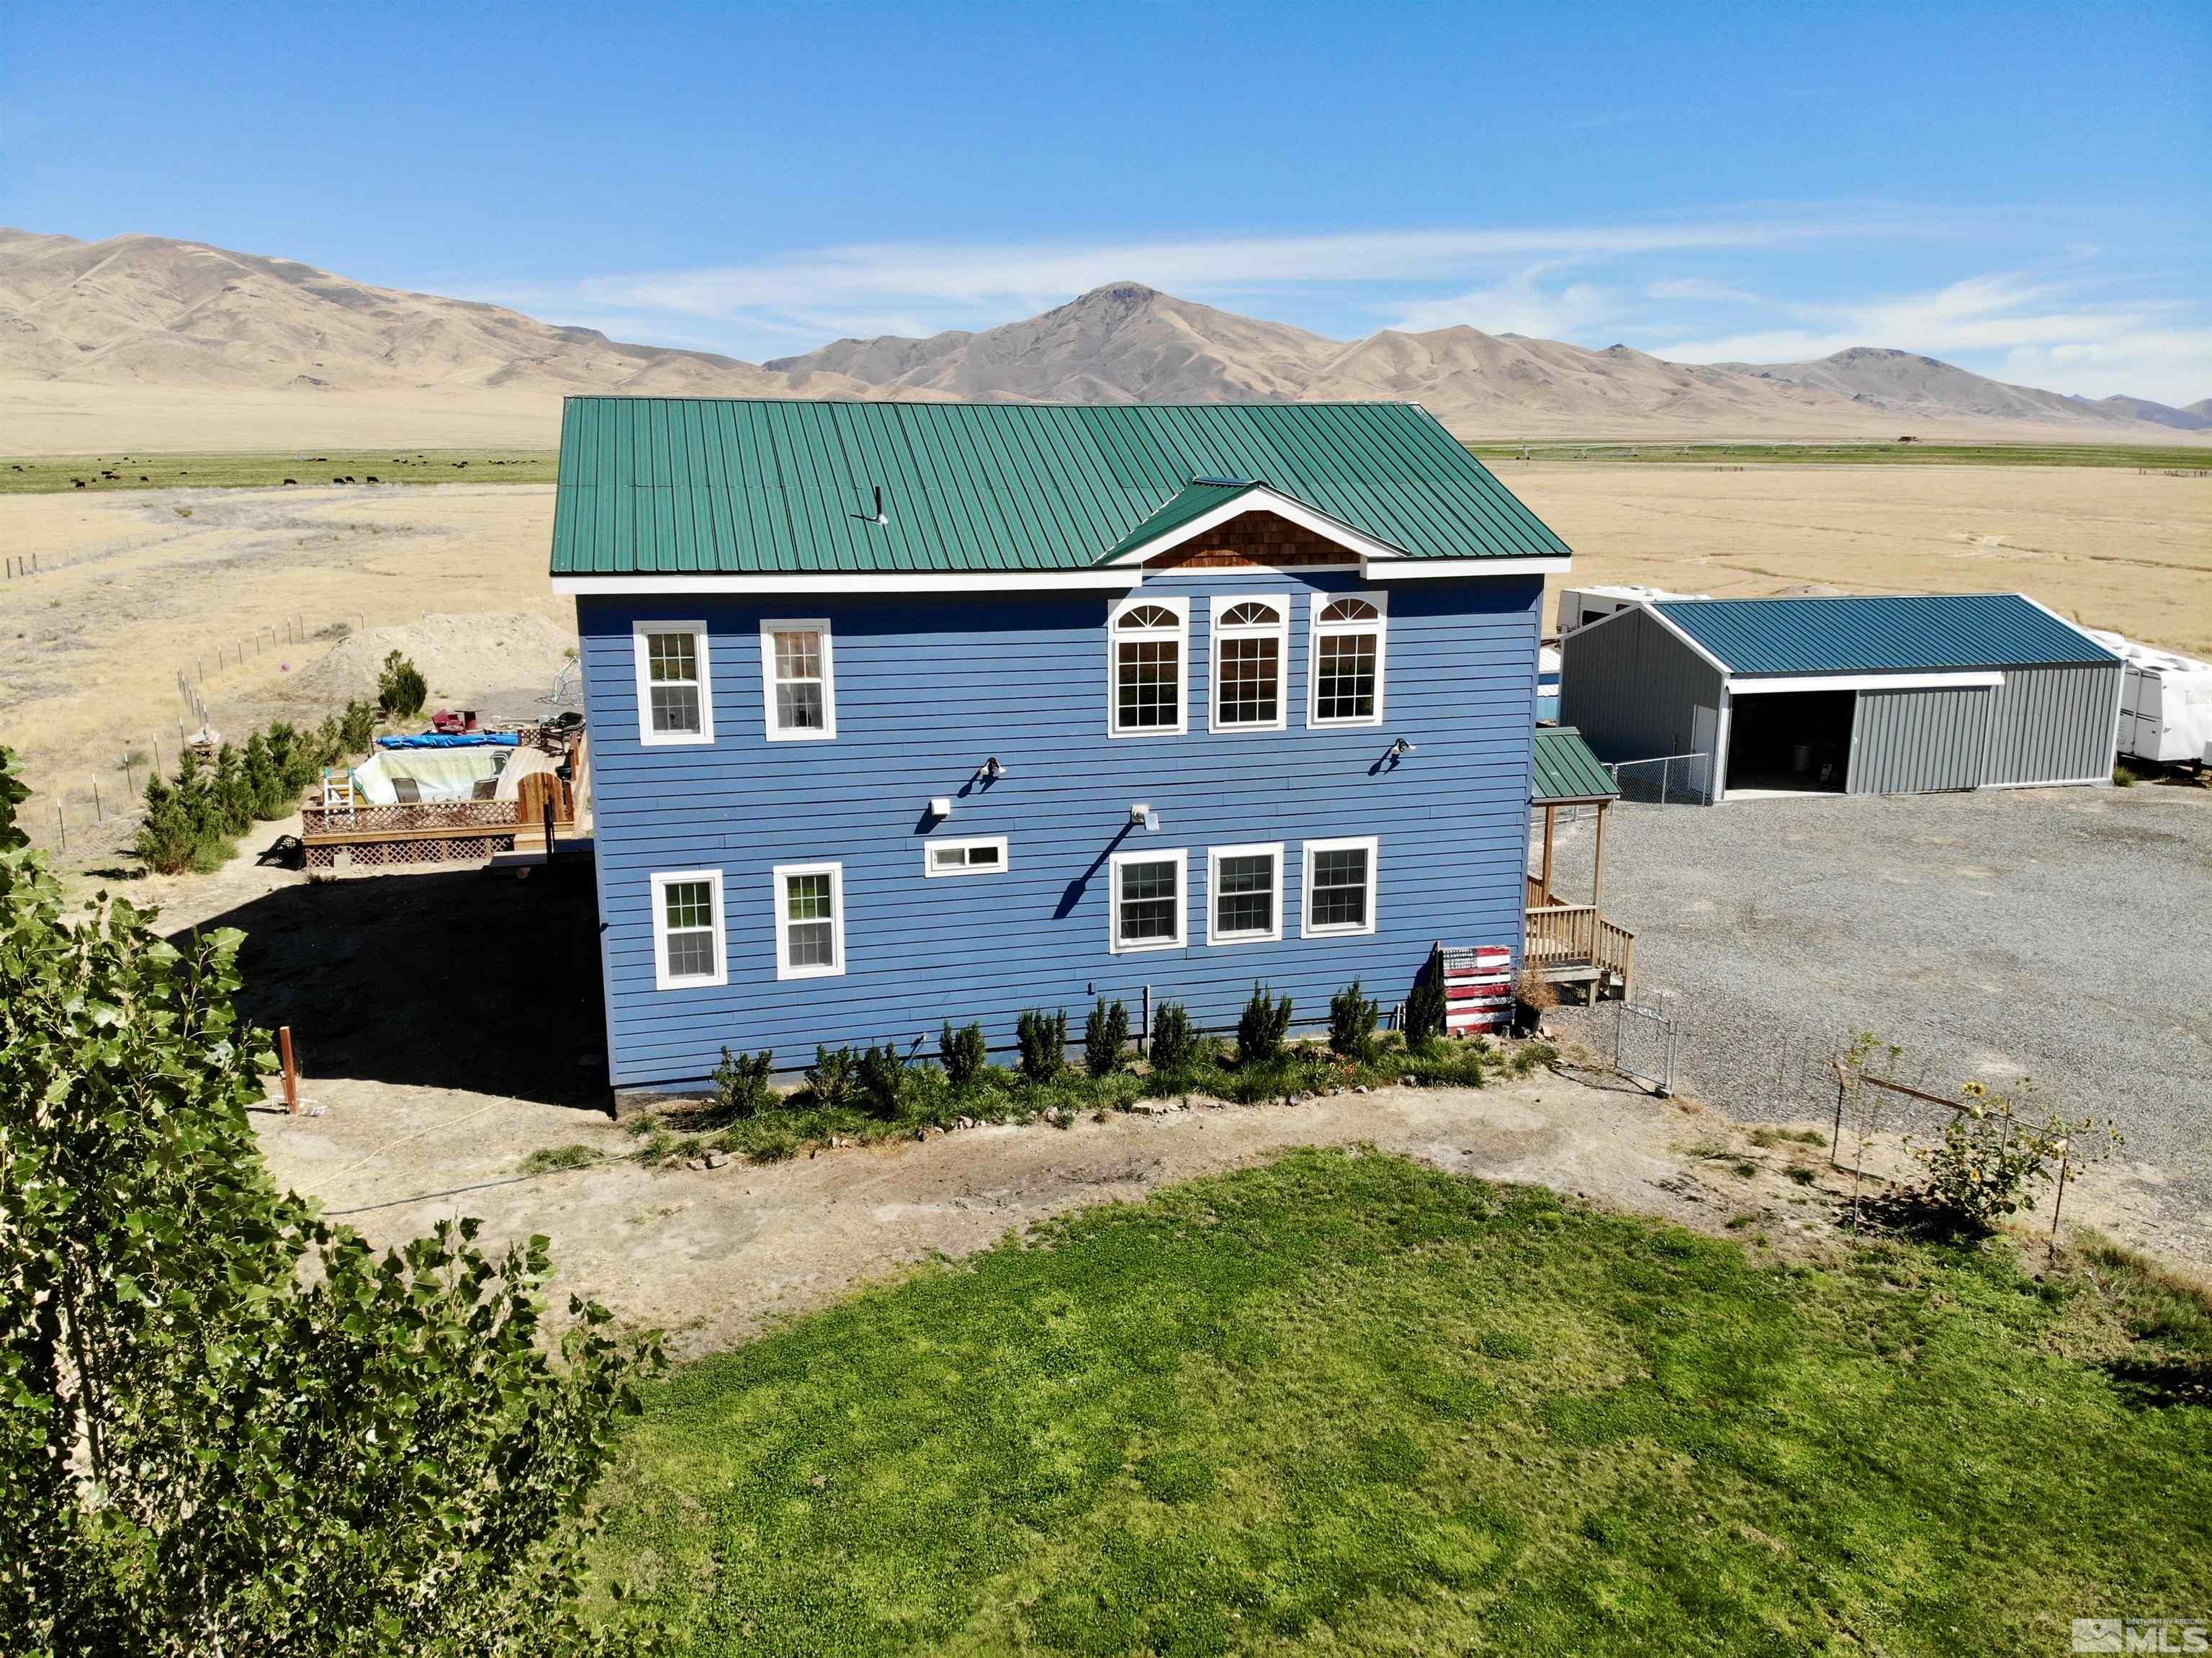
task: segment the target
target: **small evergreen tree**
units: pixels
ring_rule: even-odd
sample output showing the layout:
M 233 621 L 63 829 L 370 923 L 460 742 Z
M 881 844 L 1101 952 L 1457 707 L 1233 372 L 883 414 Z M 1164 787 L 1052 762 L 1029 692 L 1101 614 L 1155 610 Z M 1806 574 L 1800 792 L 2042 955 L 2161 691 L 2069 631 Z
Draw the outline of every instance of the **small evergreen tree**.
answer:
M 817 1044 L 816 1064 L 806 1072 L 807 1088 L 817 1107 L 831 1110 L 841 1108 L 851 1103 L 855 1087 L 854 1058 L 848 1046 L 832 1050 Z
M 377 720 L 376 706 L 365 700 L 349 700 L 340 721 L 341 747 L 345 755 L 365 753 L 373 746 Z
M 907 1080 L 903 1059 L 896 1045 L 887 1043 L 867 1047 L 860 1058 L 857 1072 L 860 1086 L 873 1114 L 883 1119 L 896 1119 L 904 1100 Z
M 378 708 L 390 719 L 410 719 L 419 714 L 428 698 L 428 685 L 414 664 L 396 649 L 387 655 L 379 678 Z
M 1047 1082 L 1059 1075 L 1066 1062 L 1067 1018 L 1064 1009 L 1048 1015 L 1038 1009 L 1024 1009 L 1018 1017 L 1017 1031 L 1021 1075 L 1032 1082 Z
M 1102 996 L 1087 1018 L 1085 1036 L 1085 1062 L 1087 1073 L 1094 1078 L 1108 1076 L 1120 1068 L 1122 1050 L 1128 1040 L 1129 1021 L 1126 1007 L 1118 998 L 1109 1005 Z
M 713 1112 L 718 1121 L 738 1120 L 756 1116 L 773 1101 L 775 1097 L 768 1080 L 773 1060 L 773 1051 L 763 1051 L 757 1054 L 734 1054 L 725 1045 L 713 1078 L 716 1095 Z
M 972 1022 L 956 1030 L 945 1021 L 940 1034 L 939 1060 L 950 1083 L 957 1089 L 967 1088 L 981 1072 L 988 1062 L 988 1050 L 982 1026 Z
M 265 735 L 257 731 L 249 737 L 245 747 L 242 770 L 246 784 L 252 797 L 255 817 L 268 821 L 289 816 L 292 802 Z
M 1356 1063 L 1364 1061 L 1371 1055 L 1379 1010 L 1377 1003 L 1363 996 L 1359 981 L 1356 979 L 1331 998 L 1329 1046 L 1336 1055 Z
M 1444 985 L 1441 949 L 1435 949 L 1417 977 L 1405 1006 L 1405 1033 L 1409 1048 L 1419 1049 L 1441 1038 L 1446 1031 L 1448 1005 Z
M 1292 1000 L 1287 997 L 1271 1002 L 1267 987 L 1256 982 L 1238 1023 L 1238 1062 L 1241 1066 L 1270 1064 L 1280 1056 L 1292 1014 Z
M 246 779 L 242 758 L 234 746 L 225 742 L 218 751 L 212 788 L 224 833 L 232 838 L 246 833 L 252 826 L 255 819 L 253 797 Z
M 1188 1070 L 1198 1059 L 1199 1039 L 1182 1003 L 1164 1001 L 1155 1010 L 1150 1045 L 1150 1060 L 1158 1073 L 1176 1074 Z

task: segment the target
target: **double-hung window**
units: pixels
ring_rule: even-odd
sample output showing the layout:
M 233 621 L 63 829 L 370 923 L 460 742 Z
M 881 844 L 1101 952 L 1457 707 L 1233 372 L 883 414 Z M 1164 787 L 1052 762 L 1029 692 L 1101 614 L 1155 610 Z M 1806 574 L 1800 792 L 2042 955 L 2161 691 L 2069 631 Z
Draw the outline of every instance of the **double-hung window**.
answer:
M 1310 687 L 1309 724 L 1318 726 L 1378 725 L 1382 719 L 1386 637 L 1386 598 L 1381 594 L 1334 597 L 1316 593 L 1313 599 L 1309 679 Z
M 656 989 L 665 990 L 726 984 L 726 964 L 724 951 L 722 876 L 719 869 L 654 874 L 650 878 Z
M 1109 616 L 1110 689 L 1109 735 L 1115 737 L 1181 734 L 1186 729 L 1185 679 L 1188 662 L 1188 607 L 1187 598 L 1130 599 L 1115 607 Z
M 1212 602 L 1212 728 L 1218 731 L 1283 730 L 1288 613 L 1282 600 L 1236 600 L 1217 596 Z
M 1376 930 L 1378 841 L 1373 837 L 1309 841 L 1304 844 L 1303 936 L 1372 934 Z
M 831 629 L 827 619 L 763 620 L 760 625 L 766 734 L 769 741 L 833 740 L 836 735 Z
M 1178 850 L 1114 854 L 1110 865 L 1110 949 L 1114 954 L 1182 948 L 1184 942 L 1186 851 Z
M 775 866 L 773 871 L 775 911 L 777 976 L 780 979 L 841 975 L 845 972 L 843 899 L 841 864 L 834 863 Z
M 1208 857 L 1208 944 L 1214 945 L 1278 941 L 1281 938 L 1282 847 L 1279 844 L 1210 848 Z
M 641 621 L 634 624 L 634 654 L 640 741 L 645 746 L 711 743 L 714 739 L 708 633 L 704 621 Z

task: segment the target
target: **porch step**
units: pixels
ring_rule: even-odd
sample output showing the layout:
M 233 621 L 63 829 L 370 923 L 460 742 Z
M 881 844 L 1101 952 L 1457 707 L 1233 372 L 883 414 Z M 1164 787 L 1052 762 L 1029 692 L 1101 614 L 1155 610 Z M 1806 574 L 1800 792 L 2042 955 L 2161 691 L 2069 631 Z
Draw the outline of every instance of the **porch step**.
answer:
M 1447 1009 L 1446 1029 L 1456 1034 L 1501 1027 L 1510 1023 L 1513 1001 L 1510 949 L 1504 947 L 1477 947 L 1470 948 L 1443 948 L 1441 953 Z

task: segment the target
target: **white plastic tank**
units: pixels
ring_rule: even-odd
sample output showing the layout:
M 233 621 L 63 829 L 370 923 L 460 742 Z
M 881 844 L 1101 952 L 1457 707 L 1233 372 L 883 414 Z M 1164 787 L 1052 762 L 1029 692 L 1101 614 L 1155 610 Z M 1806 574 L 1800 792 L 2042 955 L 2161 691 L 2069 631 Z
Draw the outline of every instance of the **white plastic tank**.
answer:
M 2084 630 L 2124 662 L 2117 741 L 2119 755 L 2165 764 L 2203 764 L 2212 759 L 2212 665 L 2099 630 Z

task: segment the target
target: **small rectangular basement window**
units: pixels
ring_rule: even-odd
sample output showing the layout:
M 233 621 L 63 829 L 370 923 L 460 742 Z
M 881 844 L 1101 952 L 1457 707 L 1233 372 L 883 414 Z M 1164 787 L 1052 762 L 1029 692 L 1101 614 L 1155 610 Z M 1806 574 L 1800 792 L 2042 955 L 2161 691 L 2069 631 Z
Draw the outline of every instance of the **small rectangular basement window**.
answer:
M 925 875 L 932 878 L 999 873 L 1007 867 L 1007 842 L 1006 837 L 988 837 L 960 840 L 932 842 L 925 847 Z

